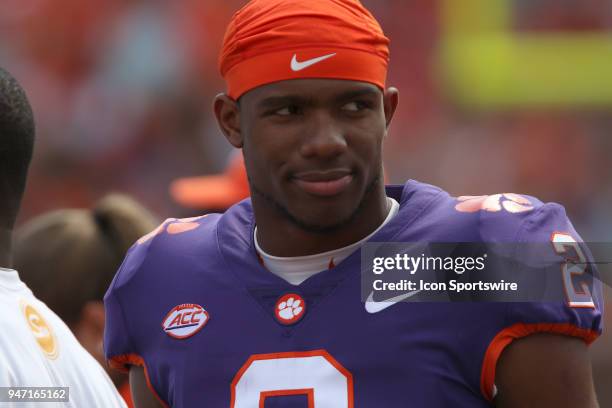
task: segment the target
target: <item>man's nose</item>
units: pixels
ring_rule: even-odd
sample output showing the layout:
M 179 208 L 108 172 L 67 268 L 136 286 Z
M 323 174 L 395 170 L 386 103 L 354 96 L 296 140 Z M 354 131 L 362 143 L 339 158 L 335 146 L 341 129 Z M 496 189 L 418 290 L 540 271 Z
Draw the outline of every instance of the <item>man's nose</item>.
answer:
M 343 129 L 328 112 L 318 112 L 309 119 L 309 124 L 308 129 L 302 141 L 301 154 L 305 157 L 309 157 L 332 158 L 341 154 L 347 150 L 347 143 Z

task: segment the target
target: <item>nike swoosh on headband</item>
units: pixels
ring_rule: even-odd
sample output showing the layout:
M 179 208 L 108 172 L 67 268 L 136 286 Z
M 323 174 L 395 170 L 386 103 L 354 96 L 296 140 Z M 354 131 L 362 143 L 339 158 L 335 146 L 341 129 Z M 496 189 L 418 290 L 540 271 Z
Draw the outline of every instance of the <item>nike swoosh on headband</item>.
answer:
M 337 54 L 335 53 L 330 54 L 315 58 L 300 62 L 297 58 L 297 54 L 294 54 L 291 63 L 291 68 L 294 72 L 298 72 L 303 70 L 311 66 L 333 57 Z

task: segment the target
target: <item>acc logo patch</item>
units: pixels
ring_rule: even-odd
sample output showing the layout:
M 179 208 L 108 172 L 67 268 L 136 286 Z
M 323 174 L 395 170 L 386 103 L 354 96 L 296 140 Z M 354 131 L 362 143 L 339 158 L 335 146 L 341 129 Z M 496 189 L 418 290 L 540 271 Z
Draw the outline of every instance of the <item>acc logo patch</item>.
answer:
M 162 323 L 162 327 L 165 333 L 174 338 L 179 339 L 184 339 L 193 336 L 203 328 L 210 318 L 208 312 L 201 306 L 197 304 L 188 303 L 176 306 L 167 314 Z

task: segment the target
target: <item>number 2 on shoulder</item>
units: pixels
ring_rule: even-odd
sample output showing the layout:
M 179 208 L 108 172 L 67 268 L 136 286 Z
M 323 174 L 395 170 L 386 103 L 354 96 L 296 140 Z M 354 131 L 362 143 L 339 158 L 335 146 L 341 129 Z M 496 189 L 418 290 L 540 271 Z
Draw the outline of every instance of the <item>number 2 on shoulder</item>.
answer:
M 570 307 L 577 308 L 596 308 L 590 291 L 587 284 L 583 281 L 576 285 L 575 281 L 580 281 L 579 277 L 583 276 L 586 271 L 588 265 L 587 260 L 582 249 L 577 241 L 569 233 L 555 232 L 551 238 L 553 247 L 556 253 L 565 259 L 562 265 L 562 276 L 567 302 Z

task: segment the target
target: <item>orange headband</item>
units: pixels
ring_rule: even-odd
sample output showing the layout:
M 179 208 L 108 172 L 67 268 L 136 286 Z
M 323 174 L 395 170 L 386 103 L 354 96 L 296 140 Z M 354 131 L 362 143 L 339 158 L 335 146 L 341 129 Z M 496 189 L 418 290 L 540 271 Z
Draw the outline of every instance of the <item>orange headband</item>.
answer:
M 356 0 L 252 0 L 234 15 L 227 29 L 219 61 L 219 68 L 227 84 L 229 96 L 236 100 L 246 92 L 259 86 L 283 80 L 306 78 L 323 78 L 352 80 L 372 83 L 384 90 L 389 57 L 389 43 L 375 17 Z

